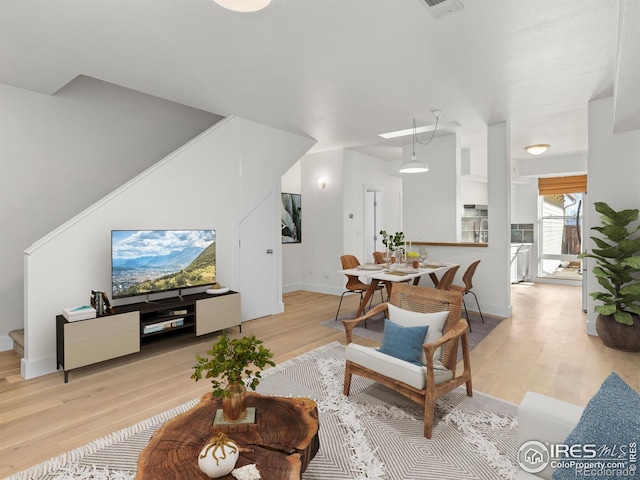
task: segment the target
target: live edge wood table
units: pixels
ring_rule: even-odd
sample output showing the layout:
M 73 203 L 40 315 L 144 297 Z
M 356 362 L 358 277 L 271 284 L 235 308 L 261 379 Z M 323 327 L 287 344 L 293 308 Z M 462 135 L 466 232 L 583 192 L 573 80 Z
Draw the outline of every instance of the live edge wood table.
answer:
M 319 426 L 317 405 L 313 400 L 306 398 L 263 396 L 253 392 L 247 392 L 247 407 L 256 407 L 256 425 L 249 427 L 244 425 L 230 426 L 231 430 L 246 430 L 231 432 L 228 427 L 222 427 L 229 438 L 233 439 L 240 446 L 240 456 L 235 468 L 255 463 L 263 480 L 300 480 L 302 474 L 319 449 Z M 207 392 L 196 406 L 166 422 L 153 436 L 139 457 L 136 480 L 197 479 L 209 479 L 199 470 L 197 458 L 204 445 L 221 430 L 212 426 L 216 410 L 221 407 L 221 400 L 214 398 Z M 221 479 L 234 479 L 230 473 Z

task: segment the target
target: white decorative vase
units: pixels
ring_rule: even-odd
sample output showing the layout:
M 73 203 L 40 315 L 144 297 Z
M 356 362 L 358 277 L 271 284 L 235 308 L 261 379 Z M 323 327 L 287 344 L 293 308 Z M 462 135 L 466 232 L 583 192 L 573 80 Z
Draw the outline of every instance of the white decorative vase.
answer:
M 234 468 L 239 457 L 239 449 L 237 444 L 232 440 L 227 437 L 224 433 L 220 432 L 217 437 L 210 440 L 203 448 L 198 457 L 198 465 L 201 471 L 211 478 L 218 478 L 229 474 Z

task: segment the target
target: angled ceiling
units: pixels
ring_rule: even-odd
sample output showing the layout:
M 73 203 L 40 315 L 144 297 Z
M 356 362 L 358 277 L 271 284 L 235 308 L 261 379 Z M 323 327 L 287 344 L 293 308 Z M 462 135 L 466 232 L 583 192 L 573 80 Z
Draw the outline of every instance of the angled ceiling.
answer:
M 512 158 L 528 158 L 523 146 L 536 143 L 551 143 L 547 156 L 582 154 L 587 152 L 587 104 L 590 99 L 614 95 L 616 130 L 640 129 L 640 33 L 640 3 L 629 0 L 462 0 L 464 9 L 435 20 L 424 0 L 273 0 L 265 10 L 247 15 L 225 10 L 210 0 L 1 0 L 0 5 L 0 79 L 2 83 L 51 95 L 80 74 L 220 115 L 232 114 L 318 139 L 314 151 L 351 147 L 388 159 L 398 158 L 401 141 L 384 141 L 377 134 L 411 127 L 414 115 L 419 125 L 434 123 L 432 109 L 443 110 L 442 122 L 458 121 L 462 147 L 479 156 L 486 151 L 486 125 L 508 120 L 511 130 Z

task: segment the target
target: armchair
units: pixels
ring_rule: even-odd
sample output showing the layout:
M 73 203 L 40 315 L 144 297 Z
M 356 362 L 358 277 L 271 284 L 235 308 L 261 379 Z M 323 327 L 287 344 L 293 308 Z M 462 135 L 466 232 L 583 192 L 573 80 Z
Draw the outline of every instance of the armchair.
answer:
M 361 317 L 350 320 L 343 320 L 346 335 L 344 395 L 349 396 L 351 378 L 354 374 L 371 379 L 392 389 L 424 407 L 424 437 L 431 438 L 434 416 L 435 402 L 439 397 L 465 383 L 467 395 L 472 397 L 472 385 L 467 334 L 468 324 L 461 316 L 462 298 L 461 293 L 399 283 L 393 283 L 389 301 L 378 305 Z M 406 327 L 431 324 L 422 345 L 422 357 L 418 365 L 381 352 L 373 347 L 367 347 L 353 343 L 353 330 L 356 325 L 382 312 L 388 318 L 390 312 L 396 316 L 391 320 Z M 463 366 L 462 372 L 456 376 L 458 344 L 461 343 Z M 448 312 L 444 315 L 433 315 L 437 312 Z M 403 311 L 399 317 L 398 310 Z

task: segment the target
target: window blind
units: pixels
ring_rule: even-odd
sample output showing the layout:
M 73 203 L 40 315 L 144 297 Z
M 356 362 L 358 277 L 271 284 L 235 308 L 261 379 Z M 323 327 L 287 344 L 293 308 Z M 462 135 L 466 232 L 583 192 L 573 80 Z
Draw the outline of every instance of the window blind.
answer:
M 552 195 L 587 192 L 587 175 L 578 175 L 576 176 L 544 178 L 539 178 L 538 183 L 539 195 Z

